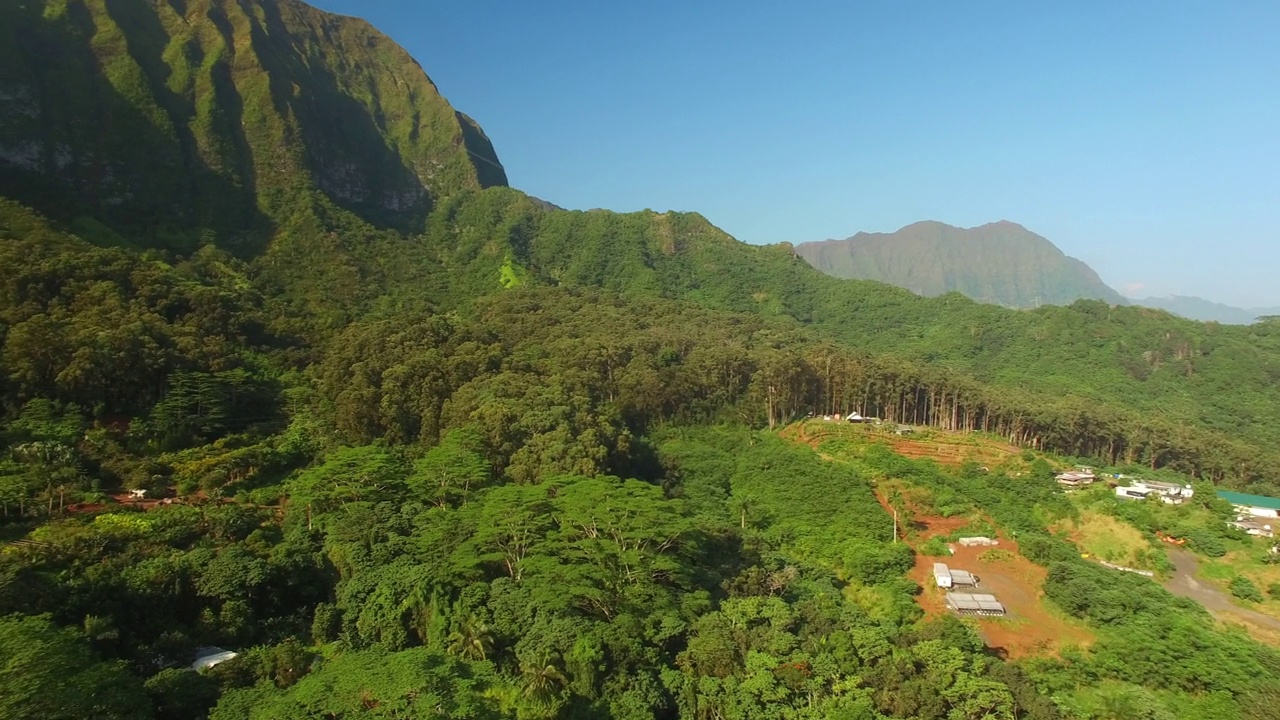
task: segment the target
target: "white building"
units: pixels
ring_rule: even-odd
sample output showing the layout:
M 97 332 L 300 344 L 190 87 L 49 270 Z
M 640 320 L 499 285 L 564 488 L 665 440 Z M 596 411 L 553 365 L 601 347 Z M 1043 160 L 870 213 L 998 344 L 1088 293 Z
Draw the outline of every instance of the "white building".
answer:
M 933 572 L 937 587 L 947 589 L 960 586 L 977 586 L 978 578 L 967 571 L 950 569 L 945 563 L 934 563 Z
M 198 649 L 196 653 L 197 656 L 190 668 L 198 672 L 206 670 L 226 661 L 237 657 L 238 653 L 220 648 L 216 647 L 203 647 Z
M 1272 524 L 1259 520 L 1247 515 L 1239 515 L 1235 521 L 1228 521 L 1228 525 L 1244 531 L 1249 535 L 1253 536 L 1270 538 L 1274 537 L 1274 533 Z
M 1194 493 L 1191 486 L 1157 481 L 1136 481 L 1130 486 L 1115 487 L 1115 493 L 1118 498 L 1125 499 L 1145 499 L 1149 497 L 1155 497 L 1167 504 L 1181 504 L 1192 497 Z

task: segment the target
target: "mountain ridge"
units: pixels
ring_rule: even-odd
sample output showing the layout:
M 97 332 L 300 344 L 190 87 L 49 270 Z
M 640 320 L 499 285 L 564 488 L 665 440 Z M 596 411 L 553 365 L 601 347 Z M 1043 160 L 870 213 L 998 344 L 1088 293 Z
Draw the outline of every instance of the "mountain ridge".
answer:
M 249 118 L 185 136 L 149 85 L 122 99 L 152 132 L 129 145 L 117 125 L 40 137 L 35 119 L 74 118 L 79 98 L 50 95 L 33 119 L 0 105 L 0 121 L 27 125 L 5 152 L 47 163 L 68 137 L 68 179 L 29 171 L 38 210 L 0 193 L 0 473 L 0 633 L 5 665 L 0 716 L 150 718 L 456 717 L 460 718 L 1019 717 L 1061 720 L 1103 693 L 1139 708 L 1190 707 L 1190 716 L 1269 720 L 1279 656 L 1138 577 L 1095 565 L 1062 531 L 1081 512 L 1138 510 L 1144 532 L 1169 531 L 1197 550 L 1238 548 L 1206 484 L 1187 507 L 1121 505 L 1102 484 L 1071 501 L 1053 482 L 1054 467 L 1085 463 L 1114 472 L 1280 493 L 1280 322 L 1236 329 L 1093 300 L 1016 312 L 950 292 L 929 299 L 873 280 L 841 280 L 816 271 L 787 244 L 747 246 L 694 212 L 566 211 L 503 184 L 480 128 L 441 99 L 416 65 L 396 60 L 345 70 L 347 42 L 380 44 L 360 26 L 304 12 L 296 27 L 264 19 L 293 5 L 268 0 L 44 0 L 46 12 L 86 16 L 99 34 L 127 19 L 193 9 L 195 33 L 226 30 L 241 59 L 213 61 L 207 80 L 233 78 L 214 105 Z M 1033 673 L 1006 662 L 1014 647 L 950 617 L 930 619 L 918 563 L 956 531 L 1018 538 L 985 576 L 1017 561 L 1014 618 L 1049 609 L 1055 630 L 1025 644 Z M 53 34 L 72 57 L 119 58 L 109 46 L 214 49 L 216 37 L 173 43 L 153 23 L 90 41 Z M 910 426 L 929 459 L 907 460 L 853 425 L 802 418 L 856 411 Z M 240 653 L 210 673 L 187 671 L 208 646 Z M 207 155 L 227 162 L 174 188 Z M 422 92 L 374 98 L 410 75 Z M 1141 553 L 1134 566 L 1161 569 L 1155 541 Z M 914 520 L 948 519 L 927 541 Z M 384 112 L 407 108 L 406 136 Z M 150 77 L 123 60 L 123 79 Z M 332 100 L 334 117 L 306 115 Z
M 1132 304 L 1164 310 L 1180 317 L 1203 322 L 1213 322 L 1236 325 L 1251 325 L 1263 318 L 1280 314 L 1280 307 L 1266 307 L 1244 308 L 1216 302 L 1195 296 L 1169 295 L 1160 297 L 1133 298 L 1129 300 Z
M 408 73 L 426 90 L 401 97 L 420 119 L 435 112 L 444 124 L 411 123 L 419 148 L 439 150 L 445 159 L 427 190 L 416 175 L 409 186 L 429 194 L 396 225 L 374 207 L 353 205 L 325 188 L 308 159 L 313 136 L 291 130 L 282 168 L 300 170 L 283 185 L 245 184 L 242 197 L 264 221 L 266 233 L 245 243 L 184 216 L 165 204 L 142 206 L 132 225 L 120 225 L 113 207 L 95 202 L 92 183 L 55 190 L 34 209 L 48 212 L 58 229 L 99 246 L 109 233 L 123 238 L 131 252 L 159 247 L 166 262 L 235 269 L 236 283 L 260 295 L 268 324 L 291 349 L 285 356 L 305 367 L 345 326 L 371 317 L 397 320 L 426 313 L 471 313 L 492 295 L 519 288 L 594 288 L 617 294 L 643 314 L 644 303 L 660 298 L 710 310 L 756 315 L 799 325 L 783 333 L 811 333 L 846 348 L 929 366 L 942 364 L 957 384 L 980 383 L 1027 400 L 1001 399 L 1000 407 L 1048 407 L 1070 397 L 1086 400 L 1130 436 L 1131 448 L 1165 431 L 1140 434 L 1142 415 L 1165 390 L 1178 400 L 1158 403 L 1163 417 L 1245 437 L 1266 437 L 1280 406 L 1272 381 L 1280 372 L 1270 360 L 1269 337 L 1216 337 L 1187 320 L 1091 300 L 1017 313 L 973 301 L 953 292 L 926 299 L 880 282 L 839 280 L 815 270 L 788 244 L 757 246 L 741 243 L 697 213 L 566 211 L 505 186 L 485 187 L 460 124 L 462 115 L 444 101 L 416 62 L 398 50 L 396 62 L 367 67 L 326 86 L 354 94 L 357 80 L 373 72 L 372 87 L 397 86 L 397 73 Z M 242 96 L 267 105 L 252 115 L 267 128 L 250 129 L 248 137 L 272 139 L 271 129 L 289 128 L 288 99 L 269 92 L 273 77 L 337 72 L 343 32 L 374 46 L 389 42 L 360 23 L 349 23 L 312 10 L 296 10 L 303 19 L 295 35 L 253 3 L 205 0 L 186 5 L 195 20 L 165 16 L 174 27 L 219 28 L 209 17 L 233 17 L 242 27 L 234 41 L 315 60 L 310 67 L 267 62 L 275 71 L 257 73 L 258 51 L 246 55 L 243 82 L 263 86 Z M 1233 389 L 1267 398 L 1247 418 L 1233 410 L 1239 398 L 1206 391 L 1186 378 L 1233 375 Z M 153 184 L 173 177 L 171 167 L 151 178 L 155 158 L 132 152 L 114 158 L 124 173 L 144 176 Z M 1218 478 L 1241 467 L 1208 452 L 1194 454 L 1194 471 Z M 135 46 L 164 46 L 169 31 L 154 26 L 126 31 Z M 130 8 L 146 17 L 174 6 L 119 0 L 110 4 L 112 22 Z M 24 308 L 10 319 L 10 339 L 46 330 Z M 352 109 L 391 108 L 390 100 L 342 96 L 338 105 Z M 400 136 L 389 131 L 374 143 L 400 163 L 406 156 L 393 141 Z M 58 203 L 77 189 L 85 192 L 75 213 L 59 212 Z M 73 115 L 78 99 L 57 97 L 66 107 L 41 110 L 53 118 Z M 0 123 L 31 123 L 10 105 L 0 111 Z M 93 157 L 102 133 L 75 137 L 89 143 L 76 152 Z M 1008 221 L 985 226 L 988 230 L 1035 235 Z M 0 47 L 0 68 L 12 69 L 16 49 Z M 92 14 L 85 3 L 50 3 L 48 7 Z M 90 54 L 83 37 L 52 37 Z M 141 114 L 153 113 L 149 91 L 137 94 Z M 1048 339 L 1072 350 L 1061 355 L 1043 351 Z M 264 27 L 286 33 L 270 43 L 259 37 Z M 941 232 L 949 226 L 934 222 L 917 227 Z M 1233 343 L 1238 353 L 1216 352 L 1223 342 Z M 292 0 L 260 7 L 299 8 Z M 219 55 L 210 67 L 233 68 Z M 233 226 L 242 217 L 213 217 Z M 229 252 L 242 266 L 218 256 Z
M 931 219 L 910 224 L 892 233 L 860 232 L 848 238 L 796 244 L 796 253 L 822 272 L 841 278 L 874 280 L 903 287 L 919 295 L 937 296 L 954 290 L 981 302 L 1026 309 L 1043 304 L 1065 305 L 1080 299 L 1099 299 L 1114 304 L 1126 304 L 1125 298 L 1108 287 L 1088 265 L 1065 254 L 1050 241 L 1013 221 L 1001 220 L 966 229 Z

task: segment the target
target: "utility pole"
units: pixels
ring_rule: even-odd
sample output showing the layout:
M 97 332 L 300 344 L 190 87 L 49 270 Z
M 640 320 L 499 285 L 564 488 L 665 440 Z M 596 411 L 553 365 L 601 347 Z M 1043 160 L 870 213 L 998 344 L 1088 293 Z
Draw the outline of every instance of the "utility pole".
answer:
M 897 538 L 898 520 L 898 512 L 896 508 L 894 508 L 893 518 L 894 522 L 893 529 L 893 543 L 896 544 L 898 537 Z

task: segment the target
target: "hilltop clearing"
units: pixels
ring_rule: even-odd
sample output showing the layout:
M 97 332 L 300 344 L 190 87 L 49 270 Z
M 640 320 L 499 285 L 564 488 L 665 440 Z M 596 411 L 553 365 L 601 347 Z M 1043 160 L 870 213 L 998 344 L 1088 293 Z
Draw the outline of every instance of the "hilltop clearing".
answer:
M 944 465 L 956 467 L 966 463 L 975 463 L 989 469 L 996 468 L 1020 471 L 1030 465 L 1021 449 L 992 436 L 970 431 L 951 431 L 924 426 L 899 425 L 895 423 L 874 423 L 852 424 L 839 420 L 811 420 L 788 426 L 782 430 L 783 436 L 816 448 L 832 440 L 847 440 L 853 443 L 875 444 L 886 447 L 901 456 L 913 459 L 929 459 Z M 1026 453 L 1030 457 L 1035 458 L 1035 453 Z

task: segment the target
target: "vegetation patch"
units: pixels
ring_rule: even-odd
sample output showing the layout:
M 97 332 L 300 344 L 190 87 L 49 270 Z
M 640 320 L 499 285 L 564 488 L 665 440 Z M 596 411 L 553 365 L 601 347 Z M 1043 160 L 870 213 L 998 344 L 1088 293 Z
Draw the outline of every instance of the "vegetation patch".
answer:
M 1007 550 L 999 549 L 993 549 L 982 552 L 978 557 L 980 561 L 988 563 L 1004 563 L 1011 562 L 1017 557 L 1014 553 Z
M 1127 567 L 1153 570 L 1158 569 L 1152 559 L 1153 547 L 1142 532 L 1127 523 L 1095 510 L 1087 509 L 1081 511 L 1078 517 L 1061 521 L 1055 527 L 1060 530 L 1065 530 L 1074 542 L 1091 557 Z

